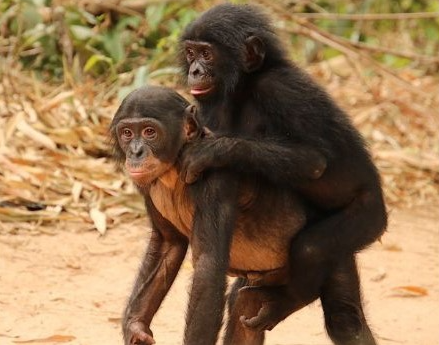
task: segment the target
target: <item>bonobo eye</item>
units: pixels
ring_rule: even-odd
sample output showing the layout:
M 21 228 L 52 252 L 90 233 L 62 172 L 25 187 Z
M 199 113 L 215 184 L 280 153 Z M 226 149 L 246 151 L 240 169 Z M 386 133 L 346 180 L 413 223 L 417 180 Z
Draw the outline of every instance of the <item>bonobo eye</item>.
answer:
M 202 56 L 204 60 L 209 61 L 212 59 L 212 55 L 210 51 L 208 50 L 203 50 L 202 55 Z
M 121 132 L 121 136 L 123 140 L 128 140 L 132 139 L 133 135 L 134 135 L 132 131 L 131 130 L 127 128 L 123 128 Z
M 193 49 L 191 48 L 186 48 L 186 56 L 188 60 L 192 61 L 194 59 L 195 55 L 195 53 Z
M 153 127 L 149 126 L 142 130 L 142 136 L 146 139 L 155 139 L 157 135 L 157 133 L 156 131 Z

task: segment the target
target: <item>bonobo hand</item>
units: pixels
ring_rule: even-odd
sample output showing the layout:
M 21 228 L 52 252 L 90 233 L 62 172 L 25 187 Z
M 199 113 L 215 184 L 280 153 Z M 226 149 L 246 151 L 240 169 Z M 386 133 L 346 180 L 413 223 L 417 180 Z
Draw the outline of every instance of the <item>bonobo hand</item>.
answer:
M 257 286 L 254 287 L 248 286 L 240 289 L 239 294 L 249 295 L 246 297 L 250 300 L 258 300 L 262 306 L 256 316 L 250 317 L 241 316 L 240 320 L 242 324 L 251 329 L 258 332 L 269 331 L 273 329 L 278 323 L 282 321 L 292 313 L 301 307 L 291 305 L 287 291 L 281 286 L 269 286 L 265 287 Z
M 206 169 L 213 168 L 217 168 L 225 165 L 225 161 L 224 157 L 228 154 L 233 146 L 231 142 L 228 138 L 215 138 L 211 135 L 208 135 L 200 140 L 198 140 L 185 146 L 182 155 L 182 162 L 180 174 L 180 178 L 186 183 L 190 184 L 195 182 Z
M 153 337 L 153 334 L 149 327 L 145 326 L 142 322 L 138 321 L 132 321 L 128 323 L 127 328 L 124 335 L 126 345 L 151 345 L 156 343 Z

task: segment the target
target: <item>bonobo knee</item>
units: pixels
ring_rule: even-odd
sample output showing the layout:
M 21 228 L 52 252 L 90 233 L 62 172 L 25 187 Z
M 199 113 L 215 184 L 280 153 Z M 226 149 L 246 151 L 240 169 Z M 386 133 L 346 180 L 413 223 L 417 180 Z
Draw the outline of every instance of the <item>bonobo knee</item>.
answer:
M 295 263 L 306 263 L 309 265 L 317 264 L 321 262 L 323 257 L 322 247 L 320 243 L 308 241 L 305 243 L 299 240 L 300 241 L 293 241 L 290 251 L 290 262 Z
M 383 234 L 387 227 L 387 214 L 382 194 L 378 193 L 367 192 L 363 194 L 361 200 L 362 200 L 361 207 L 363 208 L 363 212 L 367 213 L 368 232 L 370 239 L 370 243 L 374 242 L 378 238 Z

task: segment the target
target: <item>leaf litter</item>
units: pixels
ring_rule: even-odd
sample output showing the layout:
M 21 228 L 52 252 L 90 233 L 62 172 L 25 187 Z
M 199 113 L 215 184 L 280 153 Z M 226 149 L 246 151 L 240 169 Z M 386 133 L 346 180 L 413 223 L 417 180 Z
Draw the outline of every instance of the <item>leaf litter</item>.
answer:
M 143 203 L 132 184 L 123 172 L 117 170 L 110 156 L 108 128 L 119 101 L 114 95 L 105 94 L 109 89 L 106 84 L 89 81 L 72 87 L 66 85 L 56 86 L 41 83 L 16 67 L 3 64 L 0 85 L 0 231 L 14 231 L 28 228 L 21 225 L 27 222 L 37 223 L 39 227 L 59 221 L 82 221 L 87 229 L 96 229 L 101 235 L 121 222 L 128 222 L 144 215 Z M 367 76 L 367 84 L 357 75 L 345 70 L 350 68 L 348 63 L 336 61 L 338 67 L 334 69 L 329 60 L 308 69 L 352 117 L 353 122 L 366 138 L 381 174 L 387 202 L 390 207 L 426 205 L 439 204 L 439 78 L 427 75 L 419 76 L 416 70 L 405 70 L 403 77 L 415 87 L 423 90 L 422 96 L 394 83 L 390 80 L 378 75 Z

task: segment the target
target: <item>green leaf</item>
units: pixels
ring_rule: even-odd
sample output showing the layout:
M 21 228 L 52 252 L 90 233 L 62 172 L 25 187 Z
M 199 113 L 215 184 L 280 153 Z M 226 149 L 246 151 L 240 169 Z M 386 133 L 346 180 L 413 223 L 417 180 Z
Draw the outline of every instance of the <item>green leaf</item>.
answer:
M 70 31 L 74 37 L 75 38 L 80 41 L 85 41 L 89 39 L 94 36 L 94 31 L 90 28 L 85 26 L 75 25 L 71 25 L 70 27 Z
M 28 29 L 35 27 L 35 26 L 43 21 L 41 16 L 36 7 L 35 7 L 30 4 L 27 4 L 23 6 L 22 15 L 23 23 L 25 28 Z
M 96 17 L 92 14 L 80 8 L 78 8 L 78 11 L 81 15 L 88 23 L 92 25 L 96 25 L 98 22 L 97 17 Z
M 138 88 L 146 84 L 149 78 L 149 71 L 147 66 L 142 66 L 136 71 L 133 84 L 136 88 Z
M 118 31 L 120 32 L 124 30 L 128 27 L 137 28 L 141 22 L 139 17 L 128 17 L 120 19 L 116 26 L 116 31 Z
M 93 69 L 98 64 L 102 62 L 103 62 L 109 65 L 110 66 L 112 66 L 112 59 L 103 55 L 95 54 L 88 59 L 84 67 L 84 71 L 87 72 Z
M 146 10 L 146 18 L 151 31 L 155 31 L 157 30 L 159 25 L 162 21 L 165 13 L 166 5 L 167 4 L 163 3 L 155 6 L 149 6 Z
M 122 40 L 122 36 L 119 32 L 115 31 L 111 31 L 113 32 L 107 34 L 103 36 L 103 42 L 105 50 L 108 52 L 115 62 L 119 62 L 125 58 L 125 53 L 123 44 Z
M 138 68 L 134 76 L 134 79 L 132 84 L 121 88 L 120 89 L 118 93 L 118 98 L 121 100 L 125 98 L 130 92 L 148 83 L 149 77 L 149 71 L 147 66 L 140 66 L 142 67 Z

